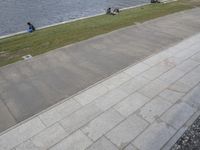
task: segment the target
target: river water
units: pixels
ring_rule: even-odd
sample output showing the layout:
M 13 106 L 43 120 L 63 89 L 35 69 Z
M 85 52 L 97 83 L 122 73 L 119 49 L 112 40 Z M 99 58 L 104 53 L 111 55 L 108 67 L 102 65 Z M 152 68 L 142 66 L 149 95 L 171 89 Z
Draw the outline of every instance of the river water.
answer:
M 106 8 L 110 7 L 114 7 L 123 8 L 137 5 L 149 2 L 149 0 L 0 0 L 0 36 L 1 36 L 18 32 L 23 31 L 27 29 L 26 22 L 30 22 L 34 24 L 36 28 L 53 24 L 61 22 L 79 18 L 93 15 L 105 12 Z

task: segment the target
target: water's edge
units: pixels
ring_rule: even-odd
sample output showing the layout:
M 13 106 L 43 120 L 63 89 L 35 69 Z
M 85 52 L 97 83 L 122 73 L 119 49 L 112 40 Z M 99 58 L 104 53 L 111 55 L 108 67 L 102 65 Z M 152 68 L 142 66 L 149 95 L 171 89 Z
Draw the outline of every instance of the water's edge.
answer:
M 55 26 L 64 24 L 77 21 L 80 20 L 87 19 L 92 17 L 96 17 L 104 14 L 106 13 L 99 13 L 99 14 L 87 16 L 88 17 L 83 17 L 75 19 L 70 20 L 57 23 L 45 26 L 39 27 L 38 26 L 37 30 L 45 29 L 46 28 L 53 27 Z M 1 36 L 0 35 L 0 39 L 8 38 L 14 36 L 26 33 L 28 32 L 25 30 L 23 31 L 22 31 L 14 33 Z M 119 10 L 125 10 L 135 8 L 140 7 L 151 4 L 149 3 L 146 3 L 142 4 L 134 6 L 123 8 Z

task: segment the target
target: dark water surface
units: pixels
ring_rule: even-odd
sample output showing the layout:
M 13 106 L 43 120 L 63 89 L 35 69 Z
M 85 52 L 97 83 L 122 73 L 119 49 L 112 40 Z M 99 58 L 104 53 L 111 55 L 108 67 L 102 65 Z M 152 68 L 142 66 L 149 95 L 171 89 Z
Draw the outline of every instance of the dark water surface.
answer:
M 27 26 L 26 27 L 26 22 L 31 21 L 36 27 L 40 27 L 57 23 L 74 19 L 88 16 L 93 15 L 104 12 L 106 8 L 110 7 L 114 7 L 123 8 L 137 5 L 149 2 L 149 0 L 0 0 L 0 36 L 18 32 L 26 30 Z

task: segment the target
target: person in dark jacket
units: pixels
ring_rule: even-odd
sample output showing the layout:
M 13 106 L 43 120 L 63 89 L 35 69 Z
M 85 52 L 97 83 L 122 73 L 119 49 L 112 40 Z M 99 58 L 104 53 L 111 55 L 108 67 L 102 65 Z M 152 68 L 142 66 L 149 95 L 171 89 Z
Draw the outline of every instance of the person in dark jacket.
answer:
M 30 33 L 35 31 L 36 30 L 34 26 L 29 22 L 27 24 L 29 27 L 28 32 L 30 32 Z
M 112 12 L 111 13 L 111 8 L 110 7 L 106 10 L 106 14 L 111 14 Z

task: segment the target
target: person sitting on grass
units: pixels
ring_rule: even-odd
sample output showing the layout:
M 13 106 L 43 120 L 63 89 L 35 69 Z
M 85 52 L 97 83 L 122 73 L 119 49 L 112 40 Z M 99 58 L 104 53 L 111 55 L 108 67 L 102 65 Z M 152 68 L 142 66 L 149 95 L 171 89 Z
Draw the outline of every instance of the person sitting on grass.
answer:
M 36 30 L 34 26 L 29 22 L 27 24 L 29 27 L 28 32 L 30 33 L 35 31 Z
M 160 3 L 160 1 L 158 0 L 151 0 L 151 3 Z
M 111 8 L 110 7 L 106 10 L 106 14 L 111 14 L 112 12 L 111 13 Z
M 106 14 L 113 15 L 117 15 L 119 13 L 119 9 L 117 8 L 116 8 L 112 11 L 113 10 L 109 7 L 106 12 Z
M 119 12 L 120 12 L 118 8 L 115 8 L 113 11 L 114 13 L 119 14 Z

